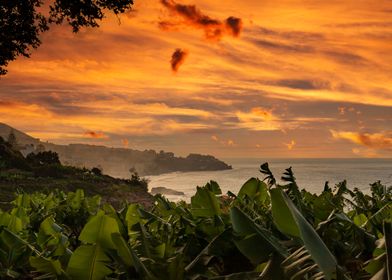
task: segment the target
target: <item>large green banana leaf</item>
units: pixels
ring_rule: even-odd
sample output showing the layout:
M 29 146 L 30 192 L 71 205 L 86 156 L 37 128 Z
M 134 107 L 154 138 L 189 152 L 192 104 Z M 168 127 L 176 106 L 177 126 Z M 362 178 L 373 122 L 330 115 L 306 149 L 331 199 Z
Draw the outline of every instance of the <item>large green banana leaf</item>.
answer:
M 244 237 L 243 238 L 235 241 L 236 246 L 241 252 L 243 254 L 255 264 L 267 261 L 270 257 L 272 253 L 276 253 L 284 258 L 289 255 L 285 247 L 280 244 L 279 240 L 273 237 L 271 233 L 254 222 L 250 217 L 237 207 L 233 207 L 230 212 L 234 232 Z
M 231 239 L 231 232 L 227 230 L 226 230 L 211 240 L 207 246 L 185 267 L 185 271 L 190 271 L 200 260 L 203 256 L 207 256 L 216 255 L 220 252 L 223 252 L 223 249 L 224 243 Z
M 197 191 L 195 195 L 191 198 L 191 210 L 192 214 L 196 217 L 211 217 L 215 215 L 219 215 L 221 211 L 220 209 L 219 202 L 214 193 L 207 188 L 206 187 L 200 188 L 202 187 L 197 187 Z
M 31 256 L 29 259 L 30 265 L 36 269 L 36 271 L 40 272 L 40 273 L 44 274 L 47 279 L 53 279 L 62 278 L 62 279 L 66 278 L 65 273 L 62 268 L 61 264 L 59 260 L 54 260 L 40 256 L 41 257 L 35 257 Z
M 237 197 L 242 197 L 247 196 L 255 201 L 262 203 L 264 203 L 266 200 L 268 196 L 268 189 L 267 184 L 263 182 L 256 178 L 251 178 L 243 185 L 238 193 Z
M 112 240 L 111 234 L 114 233 L 119 232 L 118 222 L 113 218 L 106 215 L 101 212 L 100 211 L 97 215 L 92 218 L 88 222 L 84 227 L 79 237 L 80 241 L 90 244 L 98 244 L 103 247 L 112 249 L 116 247 L 115 246 Z
M 384 222 L 384 233 L 386 252 L 386 264 L 387 278 L 388 280 L 392 280 L 392 223 L 390 222 Z
M 144 276 L 148 279 L 156 279 L 152 274 L 144 265 L 139 258 L 136 253 L 123 238 L 120 233 L 113 233 L 112 236 L 113 241 L 116 247 L 116 251 L 125 267 L 129 268 L 133 266 L 138 273 L 138 274 Z
M 92 245 L 83 245 L 77 248 L 72 255 L 68 264 L 67 272 L 71 279 L 76 280 L 100 280 L 105 279 L 105 277 L 112 273 L 111 269 L 107 266 L 111 261 L 104 251 L 102 247 L 98 244 Z
M 336 273 L 337 265 L 337 261 L 314 229 L 307 221 L 295 206 L 288 196 L 280 188 L 270 189 L 270 191 L 272 202 L 272 210 L 274 221 L 279 230 L 290 236 L 296 237 L 301 239 L 312 258 L 319 267 L 327 279 L 332 279 Z

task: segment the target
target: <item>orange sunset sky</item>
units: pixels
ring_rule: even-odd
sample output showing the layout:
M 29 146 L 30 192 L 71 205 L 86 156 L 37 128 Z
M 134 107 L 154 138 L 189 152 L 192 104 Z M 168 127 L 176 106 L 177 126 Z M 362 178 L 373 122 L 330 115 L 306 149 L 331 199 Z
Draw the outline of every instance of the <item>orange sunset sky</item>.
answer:
M 42 36 L 42 44 L 29 59 L 21 57 L 9 64 L 7 75 L 0 78 L 0 120 L 35 137 L 59 144 L 86 143 L 111 146 L 172 151 L 182 156 L 190 152 L 207 153 L 222 157 L 392 157 L 392 2 L 388 0 L 308 0 L 245 0 L 241 1 L 193 0 L 136 0 L 133 11 L 118 17 L 109 14 L 98 29 L 85 29 L 74 35 L 68 26 L 56 26 Z

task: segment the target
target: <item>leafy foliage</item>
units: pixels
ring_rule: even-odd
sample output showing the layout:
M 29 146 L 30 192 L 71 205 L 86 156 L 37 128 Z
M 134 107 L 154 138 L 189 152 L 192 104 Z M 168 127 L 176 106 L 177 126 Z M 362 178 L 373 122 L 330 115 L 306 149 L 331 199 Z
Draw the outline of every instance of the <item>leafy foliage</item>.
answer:
M 9 212 L 0 212 L 0 277 L 5 278 L 70 279 L 289 279 L 390 279 L 391 246 L 392 188 L 383 186 L 380 182 L 371 185 L 371 191 L 368 195 L 358 190 L 350 191 L 345 182 L 339 184 L 333 189 L 327 188 L 320 194 L 312 194 L 304 190 L 299 190 L 291 169 L 286 170 L 283 181 L 285 185 L 279 185 L 266 165 L 261 168 L 267 176 L 267 184 L 256 178 L 252 178 L 245 183 L 237 194 L 222 195 L 219 185 L 212 181 L 197 190 L 189 205 L 184 202 L 174 203 L 160 195 L 156 195 L 153 209 L 145 209 L 139 204 L 125 204 L 117 210 L 108 204 L 101 204 L 99 197 L 86 197 L 83 191 L 45 194 L 19 194 L 13 202 L 13 207 Z
M 31 153 L 26 156 L 26 160 L 36 165 L 45 165 L 56 164 L 60 164 L 60 161 L 57 153 L 50 151 L 46 151 L 42 152 L 36 153 Z

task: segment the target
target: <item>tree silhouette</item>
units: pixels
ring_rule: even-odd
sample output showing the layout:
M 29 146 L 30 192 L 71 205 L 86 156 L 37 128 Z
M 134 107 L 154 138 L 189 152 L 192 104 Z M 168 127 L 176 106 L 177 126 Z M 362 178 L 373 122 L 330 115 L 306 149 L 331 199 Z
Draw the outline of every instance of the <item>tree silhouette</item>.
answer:
M 73 32 L 77 32 L 83 27 L 99 27 L 98 21 L 102 20 L 105 15 L 104 11 L 111 11 L 117 15 L 125 12 L 130 9 L 133 4 L 133 0 L 56 0 L 52 1 L 34 0 L 0 0 L 0 76 L 7 73 L 6 67 L 10 61 L 14 60 L 20 55 L 29 57 L 32 49 L 37 48 L 41 43 L 39 37 L 41 33 L 49 30 L 50 24 L 61 24 L 65 22 L 72 26 Z M 50 11 L 46 16 L 43 11 Z
M 11 130 L 8 136 L 8 137 L 7 141 L 11 148 L 16 151 L 17 149 L 18 151 L 19 147 L 15 134 L 13 130 Z
M 46 151 L 44 152 L 40 152 L 36 154 L 34 153 L 30 153 L 26 158 L 27 161 L 35 165 L 59 165 L 61 164 L 57 153 L 50 151 Z
M 94 175 L 98 176 L 102 175 L 102 169 L 99 168 L 99 167 L 95 167 L 91 169 L 91 171 Z

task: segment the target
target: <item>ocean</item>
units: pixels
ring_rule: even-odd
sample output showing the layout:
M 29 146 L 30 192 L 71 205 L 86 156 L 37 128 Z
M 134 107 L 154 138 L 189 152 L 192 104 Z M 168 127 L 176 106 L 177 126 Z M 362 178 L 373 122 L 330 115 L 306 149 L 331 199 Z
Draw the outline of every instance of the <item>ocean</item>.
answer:
M 233 170 L 197 172 L 177 172 L 164 174 L 156 176 L 148 176 L 149 181 L 149 189 L 156 187 L 164 187 L 183 192 L 185 196 L 180 196 L 166 195 L 167 198 L 173 201 L 177 201 L 182 200 L 189 201 L 194 194 L 197 186 L 203 186 L 211 180 L 217 181 L 221 188 L 223 193 L 230 191 L 236 194 L 243 184 L 251 177 L 256 177 L 263 179 L 263 174 L 259 172 L 259 166 L 267 161 L 276 179 L 280 179 L 285 169 L 291 166 L 300 188 L 304 188 L 309 191 L 314 193 L 318 193 L 322 191 L 327 180 L 332 188 L 336 183 L 346 180 L 350 189 L 352 189 L 356 187 L 366 192 L 370 188 L 369 184 L 379 180 L 388 186 L 392 186 L 392 159 L 272 159 L 268 160 L 258 159 L 222 159 L 227 163 L 233 166 Z

